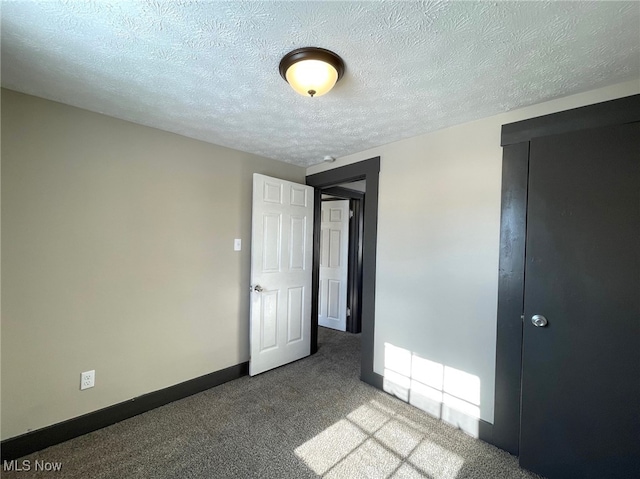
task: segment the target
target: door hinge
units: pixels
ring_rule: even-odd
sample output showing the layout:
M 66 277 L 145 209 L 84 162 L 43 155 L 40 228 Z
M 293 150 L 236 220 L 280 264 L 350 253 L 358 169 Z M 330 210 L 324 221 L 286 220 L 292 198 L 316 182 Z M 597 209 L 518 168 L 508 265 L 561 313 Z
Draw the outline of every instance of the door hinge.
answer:
M 346 315 L 349 316 L 351 315 L 351 311 L 350 308 L 347 308 L 347 310 Z
M 351 215 L 348 217 L 353 218 L 354 214 L 353 210 L 350 210 L 349 214 Z
M 523 322 L 524 322 L 525 317 L 523 313 L 521 316 L 522 323 Z

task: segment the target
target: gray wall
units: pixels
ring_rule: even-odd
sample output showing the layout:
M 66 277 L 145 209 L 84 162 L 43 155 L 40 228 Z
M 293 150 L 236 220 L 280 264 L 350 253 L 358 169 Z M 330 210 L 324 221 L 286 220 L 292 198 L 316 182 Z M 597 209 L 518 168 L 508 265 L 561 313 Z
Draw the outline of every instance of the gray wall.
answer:
M 252 176 L 255 172 L 304 183 L 305 169 L 7 90 L 2 90 L 2 436 L 3 440 L 248 360 L 250 237 Z M 79 391 L 81 371 L 96 369 L 96 388 Z M 243 251 L 233 252 L 233 238 L 243 239 Z
M 381 157 L 379 196 L 374 370 L 392 383 L 390 389 L 401 397 L 407 393 L 406 388 L 418 387 L 413 392 L 422 404 L 448 417 L 453 423 L 473 434 L 478 426 L 464 416 L 478 417 L 493 423 L 495 370 L 495 339 L 496 329 L 502 150 L 500 146 L 501 125 L 554 112 L 625 96 L 640 92 L 640 81 L 629 82 L 556 100 L 412 138 L 344 157 L 331 164 L 323 163 L 307 168 L 307 175 L 377 156 Z M 444 407 L 434 407 L 432 400 L 440 393 L 444 393 Z

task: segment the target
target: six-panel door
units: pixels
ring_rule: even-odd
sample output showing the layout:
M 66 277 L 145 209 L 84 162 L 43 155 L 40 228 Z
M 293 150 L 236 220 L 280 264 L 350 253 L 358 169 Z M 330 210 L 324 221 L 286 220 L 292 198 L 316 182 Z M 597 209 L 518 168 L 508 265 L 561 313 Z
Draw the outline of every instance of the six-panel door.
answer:
M 346 332 L 347 300 L 348 259 L 349 233 L 349 200 L 340 200 L 338 201 L 322 201 L 321 209 L 320 274 L 319 308 L 318 325 Z
M 254 375 L 310 355 L 310 330 L 313 213 L 313 188 L 303 185 L 254 173 L 251 255 L 250 374 Z

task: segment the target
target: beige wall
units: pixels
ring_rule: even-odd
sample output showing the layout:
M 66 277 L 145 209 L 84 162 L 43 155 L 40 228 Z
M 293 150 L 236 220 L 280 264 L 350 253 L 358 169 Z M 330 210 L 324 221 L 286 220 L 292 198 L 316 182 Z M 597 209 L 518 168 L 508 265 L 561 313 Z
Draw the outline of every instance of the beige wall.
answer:
M 541 115 L 633 94 L 640 92 L 640 82 L 637 80 L 556 100 L 412 138 L 344 157 L 329 165 L 325 163 L 308 168 L 307 175 L 377 156 L 381 157 L 379 201 L 374 371 L 385 374 L 385 343 L 447 367 L 465 372 L 480 379 L 480 418 L 493 423 L 495 364 L 495 344 L 501 188 L 501 158 L 500 135 L 501 125 Z M 388 347 L 386 351 L 399 351 Z
M 256 172 L 304 183 L 305 169 L 7 90 L 2 93 L 2 439 L 12 437 L 248 360 L 250 237 L 252 174 Z M 81 371 L 96 369 L 96 387 L 85 391 L 78 390 Z M 243 239 L 243 252 L 233 252 L 233 238 Z

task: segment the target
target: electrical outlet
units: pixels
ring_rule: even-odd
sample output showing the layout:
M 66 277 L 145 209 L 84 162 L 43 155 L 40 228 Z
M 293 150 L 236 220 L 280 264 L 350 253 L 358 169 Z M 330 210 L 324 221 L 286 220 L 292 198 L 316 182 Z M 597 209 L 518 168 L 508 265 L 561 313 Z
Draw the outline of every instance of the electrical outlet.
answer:
M 91 371 L 82 372 L 81 377 L 80 390 L 84 390 L 95 386 L 95 370 L 91 370 Z

